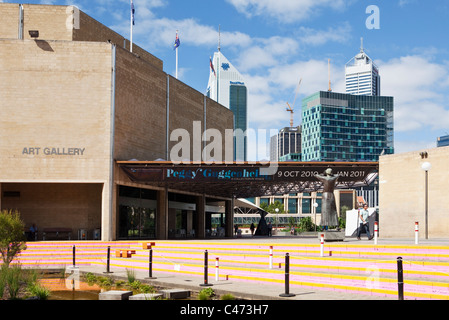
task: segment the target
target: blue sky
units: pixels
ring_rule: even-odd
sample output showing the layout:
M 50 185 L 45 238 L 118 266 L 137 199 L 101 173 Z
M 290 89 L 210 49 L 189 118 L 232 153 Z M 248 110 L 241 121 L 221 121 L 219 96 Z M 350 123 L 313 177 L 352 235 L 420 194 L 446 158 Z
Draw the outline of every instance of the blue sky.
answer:
M 244 76 L 249 92 L 249 127 L 255 129 L 278 129 L 289 125 L 290 115 L 286 110 L 286 102 L 293 104 L 298 82 L 302 79 L 295 105 L 294 124 L 301 124 L 300 100 L 306 96 L 328 88 L 328 59 L 331 59 L 331 78 L 333 92 L 344 92 L 344 65 L 360 50 L 360 37 L 364 37 L 364 49 L 379 67 L 382 80 L 382 95 L 393 96 L 395 103 L 395 150 L 399 153 L 434 147 L 438 136 L 449 134 L 449 50 L 448 31 L 449 1 L 443 0 L 214 0 L 134 0 L 136 12 L 133 39 L 135 43 L 164 61 L 164 72 L 175 75 L 175 54 L 173 44 L 178 29 L 181 42 L 179 49 L 179 79 L 204 94 L 209 76 L 209 58 L 217 49 L 219 24 L 221 28 L 221 51 Z M 129 39 L 130 0 L 77 0 L 71 1 L 43 0 L 27 2 L 64 5 L 72 4 Z M 379 29 L 368 29 L 365 22 L 372 14 L 365 11 L 369 5 L 375 5 L 379 10 Z

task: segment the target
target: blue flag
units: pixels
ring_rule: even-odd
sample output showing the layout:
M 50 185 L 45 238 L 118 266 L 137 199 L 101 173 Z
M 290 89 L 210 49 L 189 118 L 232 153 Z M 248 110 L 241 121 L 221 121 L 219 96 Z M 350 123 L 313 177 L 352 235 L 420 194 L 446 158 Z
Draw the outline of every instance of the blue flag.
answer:
M 180 40 L 177 32 L 176 34 L 176 38 L 174 44 L 174 50 L 178 48 L 180 45 Z

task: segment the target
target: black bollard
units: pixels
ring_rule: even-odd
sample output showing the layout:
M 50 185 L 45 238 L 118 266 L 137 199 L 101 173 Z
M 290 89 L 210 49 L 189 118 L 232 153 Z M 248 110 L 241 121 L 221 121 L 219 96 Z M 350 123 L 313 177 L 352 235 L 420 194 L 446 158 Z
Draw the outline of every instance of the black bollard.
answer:
M 296 295 L 294 294 L 289 293 L 289 253 L 286 253 L 285 260 L 285 293 L 279 295 L 279 296 L 284 297 L 292 297 Z
M 204 259 L 204 283 L 199 285 L 202 286 L 212 286 L 212 284 L 209 284 L 208 281 L 208 252 L 209 251 L 205 250 Z
M 113 273 L 110 270 L 110 246 L 108 246 L 107 251 L 107 268 L 106 272 L 103 273 Z
M 153 255 L 153 252 L 151 247 L 150 246 L 149 253 L 149 276 L 145 279 L 156 279 L 156 277 L 153 277 L 152 274 Z
M 403 273 L 403 264 L 402 257 L 398 257 L 397 259 L 397 263 L 398 281 L 398 300 L 404 300 L 404 292 Z

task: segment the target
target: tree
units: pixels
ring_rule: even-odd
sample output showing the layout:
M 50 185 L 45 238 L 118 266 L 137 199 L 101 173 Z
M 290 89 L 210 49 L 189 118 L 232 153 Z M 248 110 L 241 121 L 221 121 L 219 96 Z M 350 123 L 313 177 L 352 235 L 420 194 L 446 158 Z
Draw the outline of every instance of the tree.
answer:
M 6 210 L 0 211 L 0 252 L 2 256 L 3 262 L 7 267 L 17 254 L 26 249 L 24 230 L 25 225 L 24 224 L 20 217 L 20 213 L 16 210 L 17 211 Z
M 267 203 L 261 203 L 260 207 L 264 210 L 269 213 L 276 213 L 276 208 L 279 209 L 277 213 L 285 213 L 284 206 L 279 200 L 276 200 L 273 204 L 272 202 L 269 206 Z

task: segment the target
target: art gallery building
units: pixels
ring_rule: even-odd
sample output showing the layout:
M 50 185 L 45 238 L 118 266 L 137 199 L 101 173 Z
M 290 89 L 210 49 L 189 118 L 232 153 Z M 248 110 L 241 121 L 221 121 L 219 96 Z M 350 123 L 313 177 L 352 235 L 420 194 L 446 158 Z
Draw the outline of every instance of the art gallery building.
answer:
M 165 188 L 150 187 L 130 181 L 120 170 L 117 161 L 135 159 L 144 160 L 169 159 L 169 152 L 176 141 L 169 141 L 172 129 L 183 129 L 192 134 L 194 123 L 201 125 L 202 130 L 212 128 L 224 134 L 226 129 L 233 129 L 233 115 L 231 111 L 163 71 L 163 62 L 134 44 L 131 53 L 129 41 L 84 13 L 71 6 L 0 4 L 0 174 L 0 209 L 18 209 L 28 228 L 34 222 L 39 230 L 65 228 L 72 229 L 71 239 L 77 239 L 79 230 L 87 231 L 87 239 L 112 240 L 122 238 L 168 238 L 171 231 L 176 229 L 201 230 L 194 224 L 205 223 L 195 217 L 195 207 L 198 202 L 211 203 L 210 210 L 223 212 L 225 197 L 213 199 L 190 192 L 177 193 Z M 38 37 L 33 37 L 31 31 L 38 31 Z

